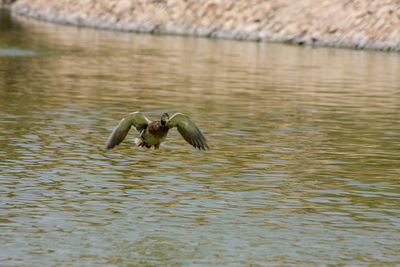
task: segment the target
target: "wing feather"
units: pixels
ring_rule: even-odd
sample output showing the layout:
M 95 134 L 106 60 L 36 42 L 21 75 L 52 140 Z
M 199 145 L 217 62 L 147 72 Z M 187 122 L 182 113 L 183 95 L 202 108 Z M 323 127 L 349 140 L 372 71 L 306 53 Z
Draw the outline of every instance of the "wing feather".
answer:
M 170 128 L 177 127 L 178 131 L 185 140 L 194 147 L 203 150 L 209 149 L 209 146 L 207 144 L 206 139 L 200 130 L 192 120 L 186 115 L 180 113 L 176 113 L 168 120 L 167 125 Z
M 146 128 L 150 121 L 141 113 L 139 112 L 135 112 L 129 114 L 123 118 L 117 126 L 116 126 L 111 134 L 108 139 L 105 148 L 107 149 L 111 149 L 118 145 L 124 140 L 130 129 L 132 125 L 133 126 L 139 131 L 141 131 Z

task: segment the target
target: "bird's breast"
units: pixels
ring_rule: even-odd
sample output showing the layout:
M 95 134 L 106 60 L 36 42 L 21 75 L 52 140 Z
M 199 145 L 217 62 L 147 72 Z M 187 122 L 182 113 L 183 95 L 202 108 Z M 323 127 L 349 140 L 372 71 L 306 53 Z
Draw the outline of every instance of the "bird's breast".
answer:
M 160 122 L 153 122 L 149 124 L 147 128 L 144 132 L 142 136 L 143 140 L 149 145 L 152 146 L 150 145 L 158 144 L 164 141 L 167 135 L 169 129 L 168 127 L 163 125 L 162 126 Z
M 149 123 L 147 130 L 149 133 L 155 137 L 161 138 L 165 136 L 168 132 L 169 128 L 168 127 L 163 125 L 159 122 Z

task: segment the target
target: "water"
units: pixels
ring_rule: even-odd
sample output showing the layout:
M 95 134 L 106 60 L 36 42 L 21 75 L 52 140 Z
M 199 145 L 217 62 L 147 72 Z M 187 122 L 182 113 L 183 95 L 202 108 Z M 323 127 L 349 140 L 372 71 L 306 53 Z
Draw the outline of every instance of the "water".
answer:
M 2 11 L 0 27 L 0 261 L 7 266 L 92 265 L 125 266 L 181 266 L 204 265 L 222 266 L 305 265 L 400 265 L 400 54 L 365 51 L 343 50 L 176 37 L 141 35 L 59 26 L 13 17 Z M 112 129 L 125 114 L 140 110 L 155 120 L 163 112 L 180 112 L 190 115 L 207 137 L 211 150 L 203 152 L 194 149 L 183 140 L 177 131 L 172 131 L 159 151 L 137 148 L 134 144 L 135 132 L 131 131 L 126 141 L 115 150 L 106 153 L 103 147 Z

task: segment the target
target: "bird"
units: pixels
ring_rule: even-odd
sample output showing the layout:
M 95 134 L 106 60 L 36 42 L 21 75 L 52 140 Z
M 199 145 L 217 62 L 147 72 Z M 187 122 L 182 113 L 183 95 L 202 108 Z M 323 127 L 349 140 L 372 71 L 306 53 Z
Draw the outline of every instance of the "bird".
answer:
M 108 150 L 112 149 L 120 144 L 124 140 L 133 125 L 140 133 L 140 137 L 136 139 L 137 146 L 150 148 L 154 145 L 154 149 L 159 149 L 160 145 L 166 138 L 169 130 L 176 127 L 178 131 L 185 140 L 195 148 L 201 150 L 205 150 L 209 149 L 206 139 L 200 130 L 192 120 L 187 115 L 180 113 L 176 113 L 170 118 L 168 113 L 162 113 L 160 121 L 151 121 L 141 112 L 137 111 L 126 115 L 114 129 L 106 142 L 105 149 Z

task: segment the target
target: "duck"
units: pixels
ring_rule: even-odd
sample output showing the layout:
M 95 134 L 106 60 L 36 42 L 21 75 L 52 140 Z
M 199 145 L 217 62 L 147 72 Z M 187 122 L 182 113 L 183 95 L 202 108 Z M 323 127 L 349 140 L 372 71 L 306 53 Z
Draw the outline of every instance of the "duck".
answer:
M 142 113 L 138 111 L 129 114 L 124 117 L 114 129 L 106 142 L 105 149 L 108 150 L 115 148 L 117 146 L 124 140 L 132 126 L 140 133 L 139 138 L 136 139 L 136 146 L 141 147 L 159 149 L 161 143 L 165 141 L 169 130 L 176 127 L 181 136 L 192 146 L 200 150 L 205 150 L 209 149 L 206 139 L 203 134 L 197 126 L 187 115 L 180 113 L 175 113 L 171 118 L 168 113 L 163 113 L 160 120 L 151 121 Z

